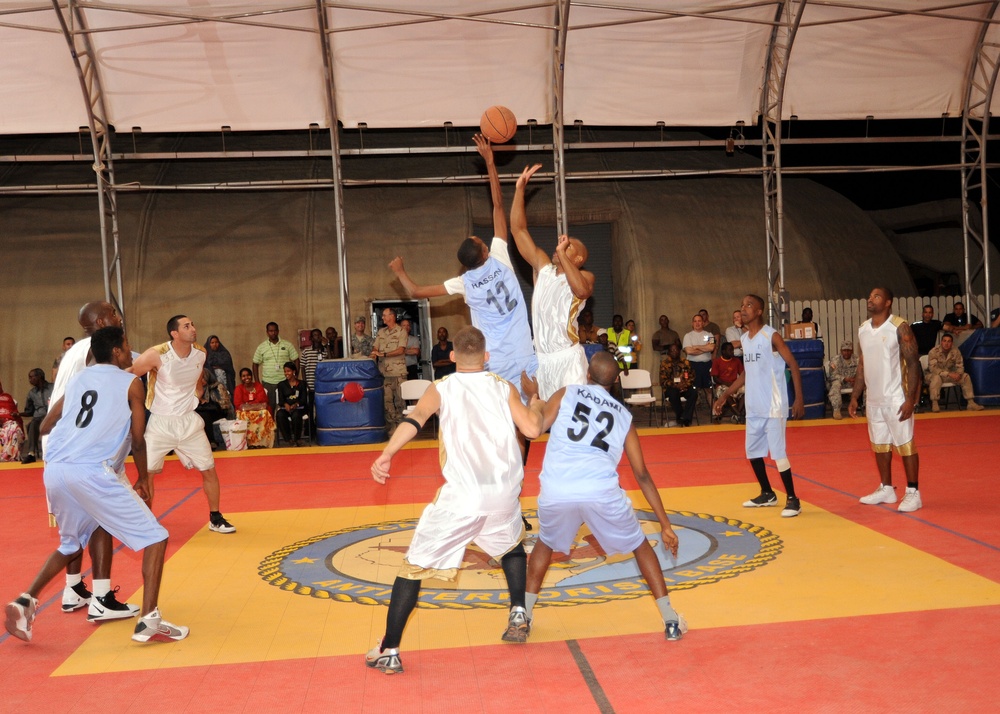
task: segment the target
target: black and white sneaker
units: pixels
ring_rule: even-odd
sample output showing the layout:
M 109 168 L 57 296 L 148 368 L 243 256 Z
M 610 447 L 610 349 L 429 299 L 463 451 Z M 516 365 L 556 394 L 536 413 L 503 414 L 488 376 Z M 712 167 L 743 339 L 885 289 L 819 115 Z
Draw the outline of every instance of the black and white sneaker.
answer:
M 679 641 L 688 630 L 688 626 L 683 616 L 678 613 L 676 621 L 669 621 L 665 623 L 665 632 L 664 630 L 665 639 L 669 641 Z
M 62 598 L 62 611 L 68 613 L 76 611 L 85 607 L 91 602 L 92 594 L 87 588 L 82 581 L 70 587 L 65 587 Z
M 503 634 L 501 640 L 507 642 L 522 643 L 526 642 L 530 634 L 531 622 L 528 618 L 525 608 L 518 606 L 511 608 L 509 614 L 508 625 Z
M 796 497 L 789 497 L 786 502 L 785 508 L 781 511 L 781 516 L 785 518 L 794 517 L 799 515 L 801 511 L 800 500 Z
M 768 493 L 762 493 L 758 496 L 743 503 L 743 506 L 748 508 L 765 507 L 773 506 L 777 505 L 778 501 L 776 494 L 773 492 Z
M 223 516 L 219 515 L 218 517 L 212 517 L 209 524 L 209 530 L 214 532 L 227 534 L 236 532 L 236 528 L 229 523 Z
M 116 587 L 103 596 L 94 596 L 89 605 L 87 618 L 89 622 L 100 622 L 135 617 L 141 609 L 137 606 L 119 602 L 116 597 L 120 587 Z

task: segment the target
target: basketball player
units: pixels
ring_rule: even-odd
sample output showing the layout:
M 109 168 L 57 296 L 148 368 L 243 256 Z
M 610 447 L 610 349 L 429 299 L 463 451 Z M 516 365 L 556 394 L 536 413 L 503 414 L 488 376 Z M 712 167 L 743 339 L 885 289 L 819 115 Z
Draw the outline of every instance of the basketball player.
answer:
M 59 525 L 60 546 L 50 555 L 28 590 L 6 606 L 5 629 L 16 638 L 30 643 L 39 593 L 72 559 L 79 556 L 95 530 L 100 526 L 135 551 L 142 549 L 144 592 L 142 614 L 131 638 L 139 642 L 181 640 L 189 632 L 162 619 L 158 609 L 158 596 L 168 535 L 142 500 L 151 494 L 143 432 L 145 418 L 142 382 L 124 370 L 133 363 L 129 346 L 121 327 L 104 327 L 94 333 L 89 345 L 97 364 L 70 379 L 63 398 L 54 403 L 41 425 L 41 433 L 51 433 L 44 471 L 46 491 Z M 134 490 L 118 477 L 131 447 L 138 476 Z
M 536 373 L 539 365 L 534 350 L 524 297 L 509 259 L 507 238 L 508 230 L 499 179 L 491 150 L 482 153 L 487 141 L 477 134 L 476 141 L 485 160 L 490 181 L 493 209 L 494 237 L 489 247 L 478 237 L 472 236 L 462 242 L 458 251 L 459 262 L 466 268 L 466 272 L 439 285 L 417 286 L 404 270 L 402 258 L 397 257 L 389 264 L 410 298 L 425 298 L 461 294 L 470 310 L 472 323 L 483 332 L 490 357 L 488 369 L 516 385 L 519 391 L 522 370 L 530 377 Z
M 503 641 L 525 642 L 528 626 L 525 605 L 526 554 L 522 542 L 524 532 L 518 500 L 524 475 L 515 427 L 533 439 L 540 433 L 542 403 L 535 400 L 530 409 L 524 406 L 513 384 L 484 369 L 489 356 L 482 331 L 474 327 L 465 327 L 454 336 L 452 357 L 457 371 L 433 383 L 417 403 L 412 415 L 404 418 L 371 469 L 375 482 L 386 483 L 393 456 L 418 433 L 432 414 L 439 413 L 442 472 L 445 482 L 421 516 L 392 589 L 384 636 L 366 656 L 366 665 L 389 674 L 403 671 L 399 651 L 404 625 L 417 603 L 422 581 L 428 577 L 454 581 L 468 545 L 473 542 L 491 557 L 500 561 L 508 585 L 511 607 Z
M 544 406 L 542 430 L 551 429 L 540 477 L 541 487 L 538 503 L 539 534 L 530 558 L 526 591 L 527 626 L 529 630 L 535 603 L 554 551 L 569 554 L 581 525 L 585 523 L 607 555 L 632 552 L 661 614 L 667 640 L 680 640 L 687 628 L 684 619 L 672 608 L 659 561 L 640 526 L 630 500 L 620 486 L 617 468 L 624 451 L 640 488 L 660 524 L 664 546 L 676 557 L 679 543 L 663 507 L 660 496 L 645 464 L 637 432 L 629 411 L 611 396 L 609 389 L 618 377 L 621 368 L 607 351 L 594 354 L 589 366 L 587 385 L 570 385 L 559 389 Z
M 535 244 L 528 230 L 525 212 L 525 189 L 532 175 L 541 168 L 541 163 L 524 169 L 517 182 L 511 212 L 511 228 L 515 243 L 521 255 L 533 268 L 534 290 L 532 302 L 532 316 L 538 363 L 538 385 L 540 399 L 547 400 L 559 389 L 570 384 L 585 384 L 587 380 L 587 359 L 578 337 L 578 314 L 593 292 L 595 278 L 593 274 L 582 269 L 588 254 L 586 247 L 577 239 L 564 235 L 559 237 L 555 251 L 551 258 Z M 477 137 L 481 155 L 493 151 L 482 137 Z
M 921 377 L 918 346 L 910 325 L 900 317 L 892 315 L 893 293 L 888 289 L 879 287 L 872 290 L 867 302 L 867 311 L 871 317 L 858 330 L 861 353 L 849 408 L 850 417 L 856 417 L 860 395 L 867 390 L 866 407 L 870 440 L 881 482 L 874 492 L 859 499 L 862 504 L 871 505 L 895 503 L 897 499 L 891 477 L 892 447 L 896 448 L 902 459 L 907 487 L 898 508 L 899 512 L 913 512 L 923 507 L 918 487 L 919 460 L 914 441 L 914 409 L 921 391 Z
M 111 537 L 103 528 L 97 527 L 90 538 L 88 549 L 92 560 L 93 594 L 82 580 L 82 552 L 68 563 L 66 570 L 66 581 L 62 598 L 62 611 L 68 613 L 88 607 L 88 621 L 97 622 L 132 617 L 139 612 L 139 606 L 118 602 L 116 595 L 118 588 L 111 589 L 110 573 L 113 556 L 113 542 Z M 78 319 L 85 336 L 71 347 L 63 356 L 53 387 L 49 404 L 55 404 L 65 393 L 67 384 L 71 378 L 86 368 L 90 357 L 92 335 L 101 328 L 112 326 L 121 327 L 122 320 L 114 306 L 104 301 L 91 301 L 80 307 Z M 43 437 L 43 455 L 46 451 L 48 437 Z M 123 468 L 119 477 L 127 482 Z
M 205 349 L 196 342 L 196 328 L 188 316 L 176 315 L 167 322 L 167 331 L 171 341 L 149 348 L 134 361 L 133 370 L 138 376 L 149 374 L 146 404 L 151 413 L 146 435 L 146 440 L 149 452 L 150 496 L 152 496 L 152 477 L 162 471 L 165 457 L 173 449 L 186 469 L 195 468 L 202 474 L 203 486 L 210 510 L 209 531 L 228 534 L 236 530 L 220 513 L 220 488 L 210 444 L 205 433 L 204 422 L 195 411 L 199 403 L 197 389 L 206 357 Z
M 771 488 L 763 459 L 769 454 L 773 458 L 786 491 L 786 504 L 781 513 L 781 517 L 796 517 L 801 511 L 800 503 L 795 493 L 791 467 L 786 455 L 785 430 L 788 412 L 788 399 L 785 373 L 786 365 L 790 371 L 795 393 L 795 400 L 792 407 L 792 418 L 803 418 L 804 404 L 800 372 L 797 362 L 780 335 L 770 326 L 763 323 L 764 300 L 753 294 L 744 297 L 740 310 L 742 321 L 748 330 L 740 336 L 745 370 L 719 397 L 714 404 L 713 413 L 720 416 L 727 399 L 745 385 L 746 439 L 746 454 L 761 489 L 760 495 L 743 503 L 748 508 L 773 506 L 777 504 L 777 496 Z

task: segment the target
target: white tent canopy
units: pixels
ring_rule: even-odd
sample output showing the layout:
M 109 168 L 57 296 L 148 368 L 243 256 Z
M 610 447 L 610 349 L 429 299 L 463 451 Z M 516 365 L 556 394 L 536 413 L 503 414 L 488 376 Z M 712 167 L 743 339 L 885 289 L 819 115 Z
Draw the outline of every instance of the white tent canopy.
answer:
M 961 117 L 974 53 L 996 3 L 931 0 L 768 2 L 757 0 L 621 0 L 614 3 L 549 1 L 511 5 L 510 0 L 371 0 L 361 3 L 295 0 L 152 0 L 71 2 L 70 32 L 88 31 L 108 123 L 121 131 L 174 132 L 306 129 L 309 125 L 330 126 L 321 24 L 328 29 L 337 117 L 344 127 L 398 127 L 475 126 L 484 107 L 499 103 L 513 108 L 520 121 L 554 122 L 557 74 L 553 69 L 561 37 L 565 37 L 563 112 L 566 124 L 653 126 L 728 126 L 758 120 L 773 27 L 801 12 L 788 61 L 781 114 L 803 120 Z M 72 133 L 89 122 L 78 79 L 53 3 L 24 0 L 0 0 L 0 38 L 4 99 L 0 106 L 0 131 L 6 134 Z M 561 10 L 566 12 L 565 35 L 559 35 Z M 993 23 L 986 40 L 1000 32 Z

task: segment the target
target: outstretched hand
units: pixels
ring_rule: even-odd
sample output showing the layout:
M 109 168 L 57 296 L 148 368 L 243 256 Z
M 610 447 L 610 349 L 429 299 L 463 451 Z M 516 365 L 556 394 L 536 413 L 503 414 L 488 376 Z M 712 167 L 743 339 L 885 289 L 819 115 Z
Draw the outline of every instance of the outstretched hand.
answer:
M 516 183 L 516 188 L 524 189 L 530 179 L 537 171 L 541 169 L 542 165 L 539 163 L 525 168 Z
M 492 146 L 489 140 L 480 133 L 476 133 L 473 137 L 475 143 L 479 154 L 485 159 L 488 164 L 494 161 Z
M 389 263 L 389 267 L 394 273 L 398 273 L 404 270 L 403 261 L 401 257 L 397 256 Z
M 569 240 L 569 236 L 564 234 L 559 236 L 557 240 L 556 251 L 559 255 L 564 255 L 566 250 L 570 244 Z

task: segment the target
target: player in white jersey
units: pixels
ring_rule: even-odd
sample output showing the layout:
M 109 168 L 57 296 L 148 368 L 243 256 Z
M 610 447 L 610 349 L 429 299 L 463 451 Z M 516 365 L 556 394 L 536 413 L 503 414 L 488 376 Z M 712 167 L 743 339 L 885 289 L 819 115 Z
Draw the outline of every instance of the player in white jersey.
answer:
M 221 533 L 232 533 L 236 530 L 220 513 L 220 487 L 210 444 L 205 433 L 203 420 L 195 411 L 199 403 L 198 390 L 203 389 L 201 381 L 206 355 L 204 348 L 196 342 L 196 328 L 188 316 L 176 315 L 167 322 L 167 330 L 170 341 L 147 349 L 134 363 L 133 370 L 138 376 L 149 374 L 146 404 L 151 413 L 146 435 L 149 454 L 149 470 L 151 477 L 162 471 L 165 457 L 172 449 L 186 469 L 195 468 L 202 474 L 203 487 L 209 506 L 209 530 Z
M 104 327 L 93 334 L 91 349 L 97 364 L 70 378 L 63 398 L 54 403 L 41 425 L 41 433 L 51 434 L 44 472 L 46 491 L 59 525 L 60 545 L 48 558 L 28 590 L 6 606 L 6 631 L 21 640 L 30 641 L 40 591 L 73 559 L 79 557 L 97 528 L 103 528 L 135 551 L 143 550 L 144 595 L 141 616 L 132 637 L 135 641 L 180 640 L 188 635 L 188 629 L 163 621 L 158 610 L 158 596 L 168 534 L 143 501 L 151 491 L 145 456 L 143 389 L 140 380 L 124 371 L 133 362 L 129 346 L 121 327 Z M 131 447 L 138 476 L 135 489 L 118 477 Z
M 620 485 L 617 469 L 623 453 L 627 456 L 639 487 L 659 521 L 663 545 L 676 557 L 679 542 L 666 514 L 659 494 L 645 464 L 638 436 L 629 411 L 608 392 L 620 372 L 616 359 L 606 352 L 594 354 L 589 366 L 587 385 L 570 385 L 562 388 L 545 404 L 542 428 L 551 430 L 540 477 L 541 487 L 538 503 L 539 534 L 530 558 L 526 592 L 526 604 L 529 628 L 534 607 L 554 551 L 569 554 L 581 526 L 585 523 L 608 556 L 632 552 L 658 608 L 668 641 L 679 640 L 687 628 L 684 619 L 672 608 L 659 561 L 639 523 L 630 500 Z
M 511 212 L 511 228 L 515 243 L 521 255 L 533 268 L 534 284 L 532 311 L 535 345 L 539 364 L 537 377 L 540 399 L 547 400 L 559 389 L 570 384 L 586 384 L 587 360 L 578 336 L 578 314 L 593 292 L 595 277 L 591 272 L 582 269 L 589 252 L 580 240 L 563 235 L 559 237 L 555 251 L 550 257 L 536 245 L 528 229 L 525 211 L 525 189 L 531 177 L 542 167 L 540 163 L 524 169 L 517 182 Z M 480 154 L 489 151 L 492 162 L 492 151 L 484 140 L 485 146 L 480 146 Z
M 112 590 L 110 576 L 113 555 L 113 539 L 103 528 L 97 528 L 91 536 L 88 547 L 92 561 L 93 591 L 88 590 L 82 578 L 82 553 L 70 561 L 66 569 L 66 580 L 62 600 L 62 611 L 68 613 L 88 607 L 88 621 L 95 622 L 131 617 L 138 613 L 140 607 L 117 601 L 117 587 Z M 85 335 L 64 354 L 53 387 L 50 404 L 54 404 L 64 396 L 69 380 L 87 367 L 91 348 L 91 336 L 99 329 L 110 326 L 122 326 L 122 320 L 114 306 L 104 301 L 91 301 L 81 307 L 78 318 Z M 46 453 L 48 436 L 43 436 L 43 454 Z M 122 469 L 119 478 L 126 478 Z
M 524 534 L 519 501 L 523 472 L 515 424 L 521 433 L 533 438 L 540 434 L 542 402 L 535 401 L 530 408 L 525 406 L 511 383 L 484 369 L 489 358 L 483 333 L 475 327 L 465 327 L 454 336 L 452 358 L 456 363 L 456 372 L 434 382 L 421 397 L 410 417 L 404 418 L 371 469 L 374 480 L 384 484 L 389 477 L 392 457 L 417 434 L 430 416 L 439 413 L 441 464 L 445 482 L 421 516 L 394 584 L 388 609 L 385 635 L 366 656 L 366 665 L 390 674 L 403 671 L 398 649 L 406 621 L 417 604 L 422 580 L 429 578 L 455 580 L 467 546 L 473 543 L 501 564 L 508 586 L 511 608 L 503 641 L 524 642 L 527 636 L 525 601 L 526 554 L 521 542 Z
M 389 265 L 410 297 L 425 298 L 461 294 L 469 308 L 472 324 L 484 333 L 489 354 L 488 369 L 510 381 L 520 390 L 520 379 L 523 371 L 530 377 L 536 373 L 539 364 L 533 347 L 525 300 L 509 257 L 507 240 L 508 230 L 499 179 L 490 151 L 486 157 L 491 189 L 493 208 L 494 237 L 489 247 L 478 237 L 472 236 L 464 240 L 458 251 L 458 260 L 467 271 L 438 285 L 417 285 L 404 270 L 402 258 L 396 257 Z M 482 138 L 477 136 L 477 145 L 481 147 Z
M 867 302 L 870 319 L 860 326 L 858 334 L 861 353 L 849 409 L 850 417 L 856 417 L 859 397 L 866 391 L 866 407 L 870 440 L 880 478 L 880 486 L 872 493 L 861 498 L 860 502 L 867 505 L 890 504 L 897 500 L 891 477 L 892 447 L 896 448 L 902 459 L 907 485 L 903 498 L 898 507 L 899 512 L 914 512 L 923 506 L 918 487 L 919 460 L 914 441 L 914 410 L 919 398 L 921 387 L 918 346 L 910 325 L 900 317 L 892 315 L 893 292 L 880 287 L 872 290 Z
M 714 413 L 719 416 L 729 396 L 745 386 L 746 434 L 746 455 L 761 488 L 761 494 L 743 503 L 744 507 L 764 507 L 777 505 L 777 497 L 770 485 L 764 461 L 769 452 L 774 461 L 786 491 L 786 504 L 780 515 L 784 517 L 798 516 L 802 508 L 795 493 L 792 473 L 785 446 L 785 428 L 789 410 L 785 372 L 786 366 L 790 371 L 795 394 L 792 410 L 792 418 L 803 418 L 804 404 L 800 371 L 797 362 L 780 335 L 771 327 L 763 322 L 764 300 L 753 294 L 744 297 L 740 309 L 742 321 L 748 330 L 740 336 L 745 370 L 714 403 Z

